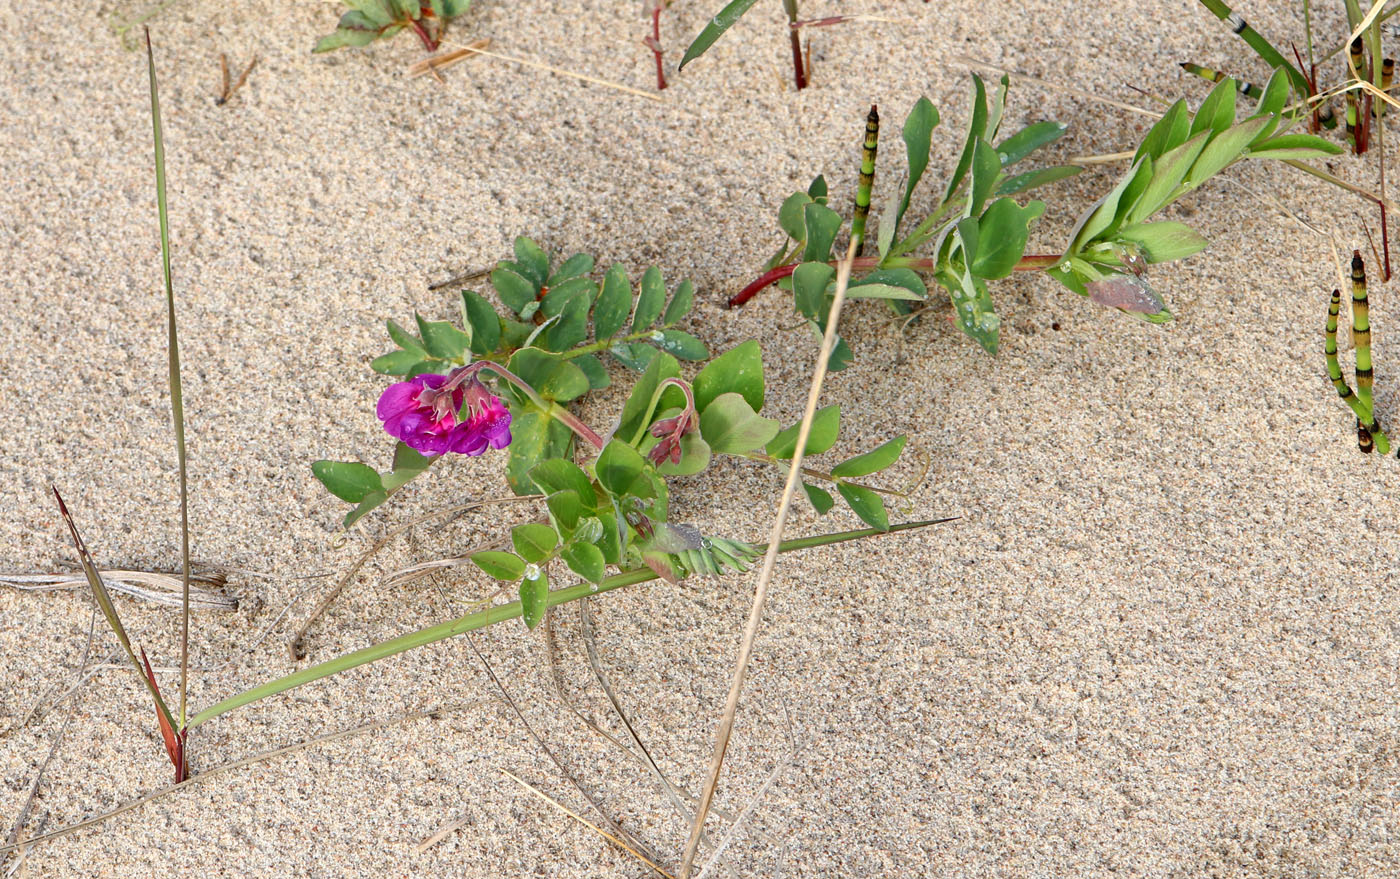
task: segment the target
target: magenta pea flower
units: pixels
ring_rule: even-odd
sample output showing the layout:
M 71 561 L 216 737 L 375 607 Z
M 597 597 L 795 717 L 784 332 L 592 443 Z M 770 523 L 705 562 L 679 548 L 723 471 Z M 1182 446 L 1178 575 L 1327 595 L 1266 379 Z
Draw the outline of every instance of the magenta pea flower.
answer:
M 422 374 L 405 381 L 394 384 L 385 390 L 378 401 L 376 413 L 388 433 L 406 443 L 409 447 L 427 455 L 441 454 L 448 450 L 448 437 L 458 423 L 457 414 L 464 397 L 460 389 L 444 390 L 443 386 L 448 382 L 447 376 L 436 374 Z
M 377 413 L 388 433 L 424 455 L 438 455 L 450 452 L 478 456 L 488 448 L 502 449 L 511 442 L 510 415 L 506 407 L 478 381 L 473 373 L 458 372 L 450 377 L 436 374 L 424 374 L 390 386 L 382 394 L 377 406 Z

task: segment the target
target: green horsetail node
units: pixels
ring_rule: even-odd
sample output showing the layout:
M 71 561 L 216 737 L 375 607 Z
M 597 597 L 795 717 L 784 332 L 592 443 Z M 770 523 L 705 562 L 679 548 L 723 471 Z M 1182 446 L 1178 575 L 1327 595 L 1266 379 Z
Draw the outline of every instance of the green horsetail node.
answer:
M 1217 83 L 1225 79 L 1227 75 L 1223 72 L 1189 62 L 1181 62 L 1180 66 L 1189 73 Z M 1262 89 L 1251 83 L 1236 79 L 1235 84 L 1238 92 L 1256 100 L 1262 96 Z
M 1368 410 L 1373 412 L 1373 373 L 1370 346 L 1371 340 L 1367 286 L 1364 263 L 1358 251 L 1354 251 L 1351 266 L 1353 331 L 1356 360 L 1356 394 L 1359 400 Z M 1373 415 L 1371 424 L 1376 423 Z
M 866 226 L 871 200 L 878 144 L 879 124 L 877 105 L 872 105 L 866 121 L 865 136 L 862 152 L 861 164 L 852 223 L 852 237 L 856 242 L 855 256 L 860 257 L 863 253 Z M 893 221 L 887 220 L 882 218 L 882 222 Z
M 1342 400 L 1356 414 L 1358 427 L 1358 444 L 1363 452 L 1371 451 L 1372 443 L 1385 455 L 1389 450 L 1389 440 L 1374 421 L 1372 411 L 1360 402 L 1341 374 L 1337 345 L 1338 317 L 1340 310 L 1340 291 L 1334 289 L 1330 301 L 1326 326 L 1325 351 L 1328 375 Z

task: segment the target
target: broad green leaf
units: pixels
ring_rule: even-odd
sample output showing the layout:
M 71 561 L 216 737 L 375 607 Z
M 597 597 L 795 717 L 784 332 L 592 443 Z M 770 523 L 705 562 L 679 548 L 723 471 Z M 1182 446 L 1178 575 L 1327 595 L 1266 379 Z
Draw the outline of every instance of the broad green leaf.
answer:
M 999 79 L 990 101 L 988 115 L 983 137 L 990 142 L 996 139 L 1002 121 L 1009 89 L 1009 78 L 1008 74 L 1003 74 Z
M 400 348 L 406 351 L 416 353 L 422 360 L 428 353 L 419 340 L 392 320 L 387 320 L 386 325 L 389 336 Z
M 547 285 L 553 288 L 564 281 L 586 275 L 594 269 L 594 259 L 590 254 L 578 253 L 571 256 L 562 263 L 547 280 Z
M 516 264 L 524 269 L 523 276 L 532 283 L 537 290 L 544 285 L 549 274 L 549 257 L 535 242 L 527 237 L 522 236 L 515 238 L 514 247 L 514 252 L 516 259 Z
M 938 111 L 926 97 L 920 97 L 908 114 L 901 132 L 906 148 L 909 176 L 897 209 L 889 219 L 890 225 L 888 237 L 892 241 L 907 210 L 914 190 L 928 167 L 932 132 L 939 122 Z M 888 219 L 883 213 L 881 219 L 882 226 L 881 235 L 884 236 L 883 225 Z M 882 254 L 888 250 L 888 246 L 882 246 Z
M 688 47 L 681 61 L 678 69 L 682 69 L 689 63 L 701 55 L 728 29 L 746 12 L 753 6 L 756 0 L 732 0 L 723 9 L 710 20 L 702 31 Z
M 513 528 L 511 532 L 512 543 L 516 553 L 528 562 L 538 563 L 551 555 L 558 544 L 558 536 L 553 527 L 540 523 L 524 523 Z
M 874 284 L 903 288 L 920 299 L 927 298 L 927 287 L 918 273 L 906 268 L 893 268 L 891 269 L 876 269 L 855 283 L 859 285 Z M 848 290 L 848 296 L 852 294 Z
M 635 448 L 620 440 L 614 439 L 606 445 L 593 466 L 600 485 L 616 497 L 625 494 L 645 468 L 645 461 Z
M 1191 134 L 1190 128 L 1191 124 L 1189 111 L 1184 100 L 1177 100 L 1151 128 L 1136 152 L 1133 160 L 1135 165 L 1145 156 L 1155 159 L 1184 143 Z
M 666 297 L 665 285 L 660 270 L 653 265 L 647 269 L 643 276 L 631 326 L 632 333 L 644 331 L 652 325 L 662 313 Z
M 806 205 L 813 203 L 813 197 L 807 193 L 799 191 L 792 194 L 784 201 L 779 210 L 779 223 L 790 239 L 796 242 L 803 242 L 806 238 L 806 231 L 804 213 Z
M 592 304 L 592 297 L 588 290 L 578 290 L 564 304 L 558 316 L 558 320 L 544 332 L 544 345 L 548 350 L 563 352 L 582 342 L 587 338 L 589 310 Z
M 712 459 L 712 451 L 709 446 L 699 434 L 692 432 L 684 435 L 681 440 L 682 457 L 679 463 L 673 464 L 668 460 L 657 465 L 657 472 L 664 476 L 689 476 L 700 472 L 708 467 Z M 647 437 L 653 441 L 648 444 L 648 449 L 655 444 L 655 438 Z
M 795 269 L 792 278 L 794 294 L 794 305 L 801 314 L 813 320 L 825 320 L 827 309 L 827 288 L 835 274 L 835 269 L 824 262 L 804 262 Z
M 708 349 L 702 341 L 690 334 L 680 330 L 671 328 L 658 331 L 657 336 L 651 339 L 652 343 L 662 350 L 682 360 L 695 361 L 706 359 L 709 355 Z
M 510 269 L 496 268 L 489 276 L 492 284 L 503 304 L 517 314 L 523 312 L 527 306 L 534 303 L 538 289 L 525 278 Z
M 1000 177 L 1002 167 L 995 149 L 979 138 L 974 150 L 968 203 L 964 211 L 964 216 L 980 216 L 986 200 L 990 196 Z
M 1327 155 L 1336 155 L 1343 151 L 1342 147 L 1322 138 L 1305 134 L 1285 134 L 1257 142 L 1248 149 L 1248 155 L 1254 158 L 1285 160 L 1315 159 Z
M 622 266 L 614 265 L 607 271 L 593 314 L 595 337 L 600 340 L 605 340 L 617 334 L 625 324 L 632 310 L 633 297 L 630 282 L 626 273 Z
M 944 197 L 945 202 L 951 200 L 972 165 L 974 152 L 978 141 L 984 133 L 987 115 L 985 88 L 982 79 L 974 74 L 972 77 L 974 90 L 967 133 L 964 143 L 963 150 L 951 176 Z
M 1277 68 L 1264 88 L 1253 116 L 1270 116 L 1270 122 L 1259 135 L 1261 139 L 1271 135 L 1283 120 L 1281 114 L 1288 102 L 1291 92 L 1291 85 L 1288 75 L 1282 68 Z
M 470 350 L 475 354 L 484 355 L 494 352 L 500 343 L 501 333 L 501 321 L 495 310 L 486 299 L 479 294 L 465 289 L 462 293 L 462 311 L 465 323 L 471 330 Z
M 1044 212 L 1044 202 L 1031 201 L 1024 209 L 1008 198 L 1001 198 L 994 202 L 981 217 L 979 224 L 980 246 L 970 267 L 974 274 L 984 279 L 996 279 L 1010 275 L 1023 255 L 1028 238 L 1030 224 Z
M 867 524 L 881 531 L 889 531 L 888 513 L 879 494 L 865 487 L 847 483 L 838 483 L 837 490 L 856 514 Z
M 1078 166 L 1066 165 L 1044 168 L 1015 176 L 1002 178 L 994 193 L 997 196 L 1007 196 L 1025 192 L 1081 173 L 1084 169 Z
M 1184 182 L 1187 188 L 1197 187 L 1241 157 L 1245 149 L 1271 120 L 1265 117 L 1256 117 L 1231 127 L 1211 140 L 1190 169 Z
M 610 377 L 605 367 L 596 355 L 587 354 L 570 358 L 571 362 L 577 365 L 588 379 L 590 389 L 595 390 L 607 389 L 611 383 Z
M 511 425 L 512 441 L 508 447 L 507 470 L 508 483 L 515 495 L 527 495 L 541 493 L 528 475 L 534 467 L 547 459 L 564 457 L 570 454 L 573 435 L 568 427 L 531 407 L 523 410 L 513 405 L 511 409 L 512 420 Z
M 815 412 L 804 455 L 809 456 L 820 454 L 828 450 L 835 444 L 839 431 L 839 422 L 840 416 L 839 403 L 819 409 Z M 794 457 L 801 422 L 799 421 L 778 433 L 767 445 L 765 450 L 769 456 L 780 459 L 790 459 Z
M 663 314 L 662 323 L 663 327 L 671 327 L 682 319 L 692 309 L 694 298 L 694 285 L 688 280 L 683 280 L 673 294 Z
M 588 510 L 597 510 L 597 497 L 590 479 L 582 469 L 570 461 L 560 458 L 544 460 L 532 468 L 529 475 L 534 483 L 543 491 L 550 494 L 562 491 L 573 491 Z
M 807 192 L 810 198 L 815 201 L 826 205 L 828 198 L 828 186 L 824 176 L 819 174 L 810 182 Z
M 557 525 L 564 534 L 571 534 L 585 511 L 578 492 L 570 489 L 556 492 L 547 497 L 546 504 Z
M 401 441 L 396 444 L 390 473 L 380 475 L 383 487 L 386 491 L 391 493 L 422 473 L 432 465 L 436 458 L 423 455 Z
M 844 478 L 856 478 L 872 474 L 885 469 L 895 463 L 902 452 L 907 440 L 906 436 L 901 435 L 883 444 L 870 452 L 853 457 L 833 467 L 831 471 L 833 476 Z
M 822 204 L 810 203 L 804 207 L 804 219 L 806 234 L 803 261 L 828 261 L 831 257 L 831 248 L 842 222 L 839 214 Z
M 835 503 L 833 497 L 826 491 L 803 481 L 803 487 L 810 502 L 819 515 L 824 515 L 831 510 Z
M 739 393 L 725 393 L 714 399 L 701 414 L 700 421 L 701 434 L 714 452 L 729 454 L 742 454 L 763 446 L 779 432 L 778 421 L 759 416 Z
M 879 254 L 882 260 L 887 256 L 892 246 L 896 234 L 899 217 L 900 194 L 896 191 L 891 193 L 879 214 L 877 220 L 877 242 Z
M 545 316 L 550 317 L 561 314 L 574 298 L 581 295 L 585 298 L 587 304 L 590 308 L 598 293 L 597 285 L 590 279 L 577 277 L 561 281 L 558 285 L 551 287 L 541 300 L 540 310 Z
M 356 462 L 338 462 L 326 460 L 318 460 L 312 464 L 313 475 L 336 497 L 351 503 L 359 503 L 372 493 L 381 491 L 383 487 L 380 474 L 372 468 L 364 464 Z
M 397 350 L 380 356 L 371 361 L 371 369 L 378 373 L 395 376 L 404 376 L 409 375 L 411 370 L 422 361 L 423 355 L 417 352 L 406 350 Z
M 959 327 L 990 354 L 995 355 L 998 349 L 1000 320 L 986 289 L 985 282 L 966 269 L 958 272 L 942 271 L 935 276 L 950 294 Z
M 1175 221 L 1160 222 L 1128 226 L 1116 233 L 1119 240 L 1135 243 L 1142 249 L 1144 256 L 1149 264 L 1186 258 L 1207 247 L 1209 241 L 1185 224 Z
M 526 564 L 521 557 L 511 552 L 491 551 L 479 551 L 469 556 L 470 560 L 485 573 L 495 579 L 505 581 L 515 581 L 523 575 Z
M 1035 151 L 1059 139 L 1068 128 L 1064 123 L 1053 121 L 1043 121 L 1026 126 L 1020 131 L 998 144 L 996 148 L 1003 166 L 1009 166 L 1018 163 Z
M 879 283 L 865 282 L 848 286 L 847 299 L 875 299 L 913 301 L 921 301 L 924 297 L 902 286 L 896 286 Z
M 558 354 L 531 347 L 518 350 L 510 357 L 508 369 L 536 390 L 539 395 L 547 400 L 566 402 L 573 400 L 588 392 L 590 385 L 587 377 L 575 363 L 561 358 Z
M 603 552 L 596 546 L 591 543 L 580 542 L 571 544 L 562 551 L 561 556 L 571 570 L 586 580 L 595 583 L 603 579 L 605 572 L 605 563 Z
M 548 577 L 546 571 L 533 567 L 527 569 L 526 574 L 520 582 L 519 595 L 522 611 L 522 619 L 531 631 L 541 622 L 548 607 Z
M 615 343 L 609 348 L 609 353 L 622 364 L 628 368 L 638 372 L 645 372 L 662 352 L 647 344 L 639 342 Z
M 740 394 L 754 411 L 761 411 L 764 404 L 764 371 L 760 345 L 757 340 L 750 339 L 733 348 L 711 361 L 694 379 L 692 386 L 697 411 L 702 412 L 720 395 L 731 392 Z
M 1190 127 L 1190 134 L 1193 136 L 1205 131 L 1223 132 L 1234 123 L 1236 94 L 1236 83 L 1232 78 L 1226 77 L 1219 81 L 1202 103 L 1194 117 Z
M 439 359 L 451 361 L 459 359 L 470 341 L 467 335 L 449 322 L 443 321 L 426 321 L 420 315 L 414 314 L 425 347 L 431 356 Z
M 1125 190 L 1141 179 L 1151 180 L 1154 162 L 1151 158 L 1145 157 L 1127 171 L 1112 190 L 1088 208 L 1081 216 L 1075 227 L 1067 253 L 1077 253 L 1094 240 L 1099 234 L 1113 225 L 1118 216 L 1119 201 Z

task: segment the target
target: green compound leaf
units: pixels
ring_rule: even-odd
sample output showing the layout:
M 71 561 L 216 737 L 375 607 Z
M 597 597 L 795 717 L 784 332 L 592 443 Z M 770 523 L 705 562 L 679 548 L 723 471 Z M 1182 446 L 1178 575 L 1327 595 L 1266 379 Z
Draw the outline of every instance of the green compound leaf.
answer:
M 507 480 L 515 495 L 528 495 L 542 493 L 529 476 L 534 467 L 547 459 L 568 457 L 574 435 L 568 427 L 531 407 L 526 409 L 512 404 L 511 409 L 512 420 L 511 425 L 512 441 L 508 447 Z
M 579 253 L 571 256 L 563 262 L 547 280 L 547 285 L 553 288 L 567 280 L 584 276 L 591 272 L 594 267 L 594 257 L 584 253 Z
M 630 445 L 615 438 L 605 446 L 594 465 L 595 472 L 600 485 L 614 496 L 621 496 L 627 494 L 629 489 L 645 469 L 646 463 L 640 453 Z
M 549 558 L 558 544 L 558 535 L 553 527 L 539 523 L 526 523 L 514 527 L 511 533 L 512 543 L 516 553 L 528 562 L 537 563 Z
M 535 302 L 539 288 L 518 273 L 507 268 L 497 268 L 490 273 L 490 280 L 502 303 L 518 315 Z
M 462 295 L 462 311 L 464 322 L 470 329 L 470 350 L 476 355 L 486 355 L 494 352 L 500 343 L 502 328 L 501 320 L 495 310 L 485 298 L 475 292 L 463 290 Z
M 591 543 L 579 542 L 568 545 L 562 552 L 561 556 L 569 568 L 585 580 L 596 583 L 603 579 L 605 575 L 605 560 L 602 550 Z
M 423 355 L 409 350 L 398 350 L 375 358 L 370 365 L 372 370 L 381 374 L 396 376 L 405 376 L 413 374 L 413 370 L 423 359 Z
M 708 348 L 696 337 L 683 331 L 671 328 L 658 331 L 657 335 L 651 339 L 652 343 L 665 352 L 685 361 L 696 361 L 706 359 L 709 354 Z
M 614 265 L 607 271 L 593 314 L 595 337 L 600 341 L 608 339 L 617 334 L 625 324 L 632 310 L 633 297 L 630 282 L 625 270 L 621 265 Z
M 313 475 L 337 498 L 352 503 L 359 503 L 371 494 L 384 490 L 379 472 L 364 464 L 355 462 L 338 462 L 326 460 L 318 460 L 312 464 Z
M 419 340 L 392 320 L 386 320 L 386 327 L 389 335 L 395 344 L 406 351 L 416 353 L 422 360 L 428 353 Z
M 838 483 L 837 490 L 856 514 L 867 524 L 881 531 L 889 531 L 888 513 L 879 494 L 868 488 L 848 483 Z
M 779 424 L 776 420 L 759 416 L 739 393 L 725 393 L 716 398 L 701 414 L 700 421 L 701 435 L 715 453 L 742 454 L 764 446 L 779 432 Z
M 425 348 L 432 357 L 443 360 L 452 361 L 459 359 L 467 347 L 471 338 L 449 322 L 443 321 L 428 321 L 415 313 L 415 317 Z
M 530 565 L 520 583 L 519 592 L 523 620 L 532 631 L 542 620 L 547 609 L 549 589 L 547 572 Z
M 907 441 L 907 437 L 902 435 L 883 444 L 870 452 L 849 459 L 832 468 L 831 475 L 842 478 L 857 478 L 884 470 L 896 462 Z
M 835 503 L 830 493 L 816 486 L 803 482 L 803 487 L 809 500 L 819 515 L 824 515 L 832 509 Z
M 694 285 L 688 280 L 683 280 L 673 294 L 663 314 L 662 323 L 664 327 L 671 327 L 685 317 L 693 306 L 695 291 Z
M 539 395 L 547 400 L 566 402 L 576 399 L 589 391 L 589 379 L 576 364 L 569 360 L 562 359 L 559 354 L 535 348 L 522 348 L 514 353 L 509 362 L 509 370 L 534 388 Z
M 569 358 L 585 373 L 591 390 L 600 390 L 608 388 L 612 382 L 605 367 L 596 355 L 589 354 Z
M 660 270 L 653 265 L 647 269 L 643 276 L 631 326 L 632 333 L 640 332 L 649 328 L 662 313 L 666 297 L 665 285 Z
M 573 533 L 584 512 L 584 508 L 578 492 L 570 489 L 556 492 L 549 495 L 545 502 L 561 534 L 566 536 Z
M 697 411 L 703 412 L 714 399 L 725 393 L 739 393 L 754 411 L 761 411 L 764 404 L 765 383 L 761 347 L 758 341 L 750 339 L 733 348 L 711 361 L 696 376 L 692 384 Z
M 756 0 L 733 0 L 710 20 L 702 31 L 688 47 L 681 61 L 678 69 L 682 69 L 709 49 L 712 44 L 755 4 Z
M 514 553 L 497 551 L 480 551 L 469 556 L 470 560 L 485 573 L 495 579 L 505 581 L 515 581 L 523 575 L 526 565 L 525 561 Z
M 549 274 L 549 257 L 534 241 L 524 236 L 515 238 L 514 247 L 514 252 L 516 259 L 516 265 L 523 269 L 521 274 L 532 283 L 537 290 L 543 287 Z
M 803 456 L 810 456 L 820 454 L 830 449 L 838 438 L 840 414 L 839 403 L 816 410 Z M 799 430 L 801 425 L 800 421 L 779 432 L 766 446 L 767 455 L 780 459 L 790 459 L 794 457 Z

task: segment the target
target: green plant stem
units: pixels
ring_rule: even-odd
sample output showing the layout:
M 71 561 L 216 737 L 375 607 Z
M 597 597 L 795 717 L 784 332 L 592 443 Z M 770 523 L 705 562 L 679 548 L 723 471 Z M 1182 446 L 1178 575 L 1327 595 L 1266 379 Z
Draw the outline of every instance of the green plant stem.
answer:
M 666 378 L 660 382 L 653 393 L 646 411 L 640 423 L 640 427 L 631 440 L 629 444 L 635 447 L 643 439 L 663 393 L 669 387 L 674 386 L 681 390 L 687 401 L 686 412 L 690 413 L 693 419 L 695 415 L 695 406 L 693 393 L 689 384 L 679 379 L 673 378 Z
M 600 451 L 605 444 L 604 440 L 584 422 L 565 408 L 554 403 L 545 401 L 529 384 L 495 361 L 483 360 L 474 364 L 475 371 L 488 370 L 495 373 L 513 385 L 528 397 L 541 411 L 564 424 Z M 449 388 L 450 383 L 443 388 Z M 472 370 L 473 366 L 466 369 Z
M 235 695 L 197 713 L 189 720 L 188 727 L 193 728 L 232 710 L 334 674 L 496 623 L 519 618 L 522 613 L 520 601 L 479 611 L 368 647 L 302 670 Z M 658 575 L 648 567 L 623 572 L 606 578 L 597 584 L 582 583 L 548 592 L 545 607 L 551 607 L 620 588 L 656 579 Z M 887 533 L 871 528 L 786 540 L 780 544 L 780 552 L 788 552 L 925 527 L 951 520 L 935 519 L 892 525 Z
M 632 333 L 619 337 L 615 337 L 576 347 L 560 354 L 561 359 L 567 360 L 590 354 L 607 351 L 617 344 L 646 339 L 655 335 L 656 330 L 649 329 Z
M 872 486 L 835 476 L 830 473 L 803 466 L 799 469 L 803 475 L 829 482 L 836 484 L 846 484 L 864 488 L 877 493 L 903 498 L 907 498 L 908 494 L 900 491 Z M 783 468 L 789 466 L 788 462 L 763 453 L 750 452 L 734 455 L 738 457 Z

